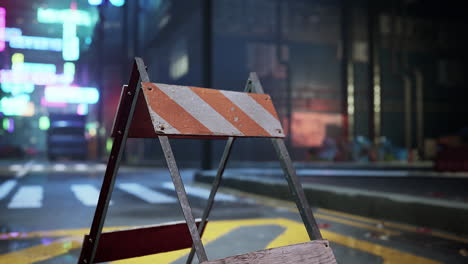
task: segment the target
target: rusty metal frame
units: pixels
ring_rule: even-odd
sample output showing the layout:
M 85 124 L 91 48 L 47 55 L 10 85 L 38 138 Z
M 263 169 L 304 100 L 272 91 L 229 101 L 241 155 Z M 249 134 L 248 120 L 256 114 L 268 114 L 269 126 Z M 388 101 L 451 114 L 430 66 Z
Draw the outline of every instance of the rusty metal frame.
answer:
M 309 236 L 310 240 L 316 240 L 323 239 L 319 229 L 310 207 L 307 201 L 298 177 L 292 163 L 290 156 L 283 139 L 279 138 L 272 138 L 271 140 L 285 175 L 288 185 L 307 231 Z M 201 219 L 199 230 L 203 230 L 211 212 L 216 194 L 222 181 L 223 174 L 228 161 L 235 138 L 230 137 L 226 143 L 222 157 L 220 161 L 216 176 L 213 181 L 209 197 Z M 251 92 L 263 94 L 264 92 L 263 88 L 255 72 L 251 72 L 244 91 L 245 92 Z M 185 264 L 191 264 L 193 260 L 195 249 L 196 248 L 192 247 Z
M 78 262 L 78 264 L 88 264 L 93 263 L 104 223 L 115 182 L 116 175 L 118 171 L 128 136 L 129 131 L 141 89 L 141 82 L 150 82 L 143 60 L 137 57 L 134 64 L 129 84 L 125 93 L 121 93 L 123 97 L 119 110 L 118 116 L 114 122 L 114 131 L 116 131 L 113 144 L 107 165 L 98 202 L 89 235 L 87 235 L 82 248 Z M 159 136 L 160 141 L 177 195 L 198 257 L 200 261 L 207 261 L 206 253 L 200 238 L 200 235 L 192 213 L 179 171 L 167 136 Z
M 117 132 L 114 139 L 100 193 L 92 224 L 88 238 L 83 243 L 83 247 L 78 262 L 80 264 L 84 264 L 93 263 L 99 241 L 110 201 L 115 182 L 115 178 L 121 161 L 128 136 L 128 133 L 131 123 L 137 102 L 139 93 L 141 89 L 141 73 L 146 71 L 142 58 L 135 58 L 135 60 L 126 94 L 123 94 L 124 98 L 122 98 L 123 102 L 120 109 L 122 114 L 119 119 L 115 121 L 115 127 Z
M 118 171 L 125 146 L 141 88 L 141 82 L 150 82 L 143 60 L 136 57 L 129 84 L 123 91 L 118 115 L 114 123 L 114 140 L 108 162 L 90 232 L 85 238 L 79 259 L 77 264 L 88 264 L 93 263 L 110 201 L 115 182 L 115 178 Z M 164 154 L 186 223 L 192 239 L 192 248 L 186 263 L 192 263 L 195 252 L 200 263 L 208 260 L 200 235 L 205 227 L 214 203 L 215 196 L 221 183 L 223 174 L 229 158 L 235 138 L 229 137 L 222 156 L 200 224 L 197 228 L 181 177 L 167 136 L 158 136 Z M 271 139 L 290 189 L 300 213 L 301 217 L 311 240 L 322 239 L 321 234 L 297 176 L 283 139 L 277 138 Z M 263 88 L 256 74 L 251 72 L 245 88 L 244 92 L 264 93 Z

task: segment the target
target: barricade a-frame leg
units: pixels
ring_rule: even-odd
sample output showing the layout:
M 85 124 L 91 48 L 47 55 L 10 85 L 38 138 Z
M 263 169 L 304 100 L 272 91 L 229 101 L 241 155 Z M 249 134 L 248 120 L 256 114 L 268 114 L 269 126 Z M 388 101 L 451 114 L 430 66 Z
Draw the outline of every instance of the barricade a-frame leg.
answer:
M 303 190 L 296 173 L 283 139 L 273 138 L 275 139 L 271 139 L 282 168 L 284 172 L 289 187 L 299 211 L 304 224 L 311 240 L 323 239 L 322 238 L 320 231 L 307 201 Z M 222 181 L 223 174 L 228 161 L 235 138 L 230 137 L 225 146 L 223 154 L 218 167 L 217 173 L 213 181 L 211 191 L 204 210 L 199 228 L 199 230 L 203 230 L 204 227 L 212 209 L 214 202 L 215 196 Z M 256 74 L 257 73 L 251 73 L 244 90 L 245 92 L 264 93 L 263 88 Z M 193 260 L 195 249 L 196 248 L 192 247 L 185 264 L 191 264 Z
M 207 261 L 207 256 L 203 245 L 201 241 L 200 235 L 202 228 L 198 232 L 195 222 L 190 205 L 189 204 L 186 192 L 178 169 L 175 160 L 172 150 L 170 146 L 169 140 L 167 136 L 159 136 L 159 138 L 164 154 L 171 176 L 176 192 L 180 204 L 193 242 L 193 246 L 200 262 Z
M 114 140 L 107 166 L 98 202 L 89 235 L 86 235 L 78 262 L 80 264 L 94 263 L 99 257 L 101 262 L 105 259 L 122 259 L 120 258 L 114 258 L 115 254 L 100 254 L 97 258 L 98 244 L 101 249 L 100 240 L 103 234 L 102 231 L 115 181 L 118 170 L 125 146 L 141 88 L 141 82 L 150 82 L 144 63 L 142 59 L 136 57 L 129 84 L 123 91 L 121 100 L 114 126 L 115 133 Z M 191 239 L 195 247 L 198 258 L 202 261 L 207 261 L 206 254 L 197 229 L 197 224 L 194 219 L 182 181 L 175 160 L 169 141 L 168 136 L 159 136 L 159 138 L 176 191 L 186 222 Z M 110 245 L 109 238 L 136 237 L 135 232 L 129 232 L 123 230 L 106 237 L 106 249 L 111 251 L 114 245 Z M 164 225 L 160 226 L 150 227 L 144 228 L 143 232 L 149 232 L 154 233 L 161 230 L 164 234 Z M 166 240 L 165 248 L 180 249 L 191 245 L 172 245 L 168 246 Z M 173 240 L 190 240 L 183 235 L 181 238 Z M 130 257 L 132 253 L 129 254 L 116 254 L 116 255 Z M 150 252 L 157 253 L 157 251 L 145 249 L 145 252 Z M 182 226 L 176 223 L 171 226 Z M 135 254 L 142 253 L 138 248 L 135 250 L 140 252 Z M 200 228 L 200 233 L 205 229 Z M 182 228 L 177 228 L 183 232 Z M 130 243 L 133 241 L 126 241 Z
M 195 248 L 198 258 L 200 262 L 208 260 L 204 247 L 201 241 L 200 234 L 203 229 L 202 227 L 199 232 L 197 228 L 187 196 L 178 168 L 176 164 L 175 158 L 172 151 L 169 140 L 167 136 L 158 136 L 166 161 L 176 192 L 178 199 L 192 239 L 193 245 Z M 141 78 L 142 82 L 151 82 L 145 69 L 141 73 Z
M 279 138 L 272 138 L 271 140 L 284 173 L 286 179 L 288 183 L 289 188 L 300 214 L 307 231 L 310 239 L 312 240 L 323 239 L 319 229 L 306 198 L 298 177 L 292 163 L 290 156 L 283 139 Z M 249 77 L 249 82 L 252 86 L 251 91 L 255 93 L 265 93 L 256 73 L 251 73 Z
M 230 136 L 227 141 L 218 167 L 217 173 L 213 181 L 212 186 L 208 200 L 202 215 L 201 221 L 200 225 L 198 229 L 200 233 L 205 227 L 208 218 L 210 214 L 215 200 L 215 196 L 222 181 L 222 177 L 231 153 L 232 148 L 235 138 Z M 195 249 L 193 245 L 191 250 L 186 261 L 186 264 L 191 264 L 195 253 Z M 249 79 L 245 87 L 244 92 L 250 92 L 251 87 Z
M 107 164 L 106 170 L 101 189 L 90 232 L 83 244 L 78 263 L 83 264 L 93 263 L 99 241 L 110 201 L 115 182 L 116 175 L 118 171 L 128 136 L 128 133 L 135 109 L 139 93 L 141 89 L 141 72 L 146 72 L 144 64 L 140 58 L 136 58 L 132 70 L 127 93 L 123 95 L 121 107 L 121 114 L 117 117 L 115 125 L 117 133 L 114 139 L 112 147 Z

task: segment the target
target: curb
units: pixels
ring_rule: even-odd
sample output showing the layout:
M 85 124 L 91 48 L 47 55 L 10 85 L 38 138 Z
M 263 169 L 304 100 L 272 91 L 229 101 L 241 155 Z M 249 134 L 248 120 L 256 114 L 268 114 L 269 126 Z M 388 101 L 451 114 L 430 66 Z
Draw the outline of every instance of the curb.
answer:
M 305 195 L 312 206 L 334 210 L 379 219 L 384 219 L 389 221 L 402 222 L 414 225 L 438 229 L 462 235 L 468 235 L 468 204 L 459 202 L 432 198 L 426 198 L 414 196 L 391 193 L 367 191 L 354 188 L 343 187 L 321 184 L 303 184 Z M 288 187 L 285 181 L 269 178 L 249 176 L 225 175 L 222 182 L 222 186 L 271 197 L 286 200 L 291 200 L 291 198 Z M 201 171 L 195 173 L 193 181 L 205 183 L 211 183 L 214 178 L 213 173 Z

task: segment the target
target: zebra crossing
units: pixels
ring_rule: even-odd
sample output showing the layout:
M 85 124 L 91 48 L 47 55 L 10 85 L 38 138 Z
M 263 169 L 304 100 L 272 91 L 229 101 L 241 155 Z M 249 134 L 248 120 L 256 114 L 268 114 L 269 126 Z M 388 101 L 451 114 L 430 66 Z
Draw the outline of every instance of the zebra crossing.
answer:
M 48 197 L 43 185 L 31 184 L 21 185 L 15 180 L 7 180 L 0 184 L 0 202 L 5 201 L 7 209 L 27 209 L 42 208 L 44 205 L 44 198 Z M 177 197 L 172 182 L 164 182 L 155 188 L 151 188 L 139 183 L 131 182 L 117 183 L 114 194 L 119 191 L 124 194 L 123 197 L 129 198 L 129 196 L 150 204 L 177 204 Z M 96 207 L 100 190 L 95 184 L 81 183 L 83 184 L 72 184 L 66 188 L 65 192 L 70 198 L 75 200 L 85 207 Z M 189 199 L 196 198 L 206 200 L 208 199 L 210 190 L 199 187 L 186 185 L 185 187 Z M 218 192 L 216 196 L 216 201 L 229 202 L 238 202 L 240 198 L 229 194 Z M 112 200 L 111 205 L 116 204 L 116 201 Z
M 173 203 L 177 201 L 176 198 L 166 195 L 139 184 L 133 183 L 124 183 L 118 185 L 118 188 L 141 199 L 142 200 L 152 204 L 159 203 Z
M 42 206 L 43 194 L 43 190 L 42 186 L 34 185 L 27 186 L 21 186 L 17 192 L 16 192 L 8 205 L 8 208 L 41 208 Z

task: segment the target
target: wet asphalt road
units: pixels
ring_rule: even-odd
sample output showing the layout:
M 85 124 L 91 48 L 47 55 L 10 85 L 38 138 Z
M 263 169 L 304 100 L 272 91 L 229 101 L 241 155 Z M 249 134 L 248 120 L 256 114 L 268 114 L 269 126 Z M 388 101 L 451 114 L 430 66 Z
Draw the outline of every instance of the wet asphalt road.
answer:
M 10 264 L 35 263 L 76 263 L 80 250 L 81 237 L 90 227 L 103 174 L 102 167 L 90 169 L 87 165 L 68 164 L 55 166 L 43 170 L 30 170 L 19 178 L 4 176 L 0 177 L 0 263 Z M 431 235 L 423 228 L 384 224 L 379 220 L 364 218 L 316 208 L 315 213 L 324 237 L 330 240 L 338 263 L 468 263 L 468 257 L 463 256 L 468 246 L 468 239 L 448 234 Z M 215 205 L 206 234 L 215 238 L 206 247 L 209 258 L 214 259 L 280 245 L 306 241 L 307 237 L 300 226 L 300 218 L 292 203 L 223 189 Z M 126 168 L 119 173 L 105 225 L 107 227 L 122 227 L 155 224 L 184 219 L 166 169 L 151 170 Z M 201 216 L 209 190 L 206 186 L 198 185 L 192 182 L 193 170 L 182 170 L 181 174 L 187 186 L 187 192 L 194 216 Z M 115 263 L 178 263 L 184 263 L 186 251 L 147 257 L 134 260 L 127 260 Z

